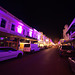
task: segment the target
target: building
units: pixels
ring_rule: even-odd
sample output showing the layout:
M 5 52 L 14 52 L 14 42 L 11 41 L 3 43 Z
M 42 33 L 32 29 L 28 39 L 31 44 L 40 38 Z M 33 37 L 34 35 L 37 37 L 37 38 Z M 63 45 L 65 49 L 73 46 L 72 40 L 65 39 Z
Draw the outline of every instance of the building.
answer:
M 69 27 L 66 33 L 67 34 L 71 35 L 69 36 L 70 40 L 67 42 L 71 43 L 71 45 L 75 47 L 75 18 L 74 18 Z
M 13 47 L 17 49 L 19 49 L 20 43 L 29 43 L 35 41 L 36 43 L 36 41 L 40 43 L 38 44 L 43 43 L 44 43 L 45 37 L 42 37 L 45 35 L 41 32 L 40 32 L 33 28 L 29 26 L 21 20 L 16 17 L 3 8 L 1 6 L 0 8 L 0 46 L 6 46 Z
M 21 40 L 23 42 L 25 40 L 37 41 L 37 37 L 32 36 L 34 35 L 33 32 L 33 28 L 29 26 L 21 20 L 16 17 L 10 13 L 6 10 L 1 7 L 0 8 L 0 46 L 11 46 L 9 47 L 16 46 L 13 48 L 17 47 L 15 48 L 18 49 L 19 40 Z
M 70 39 L 75 38 L 75 18 L 74 18 L 68 29 L 67 33 L 65 34 L 68 34 L 69 32 L 70 38 Z

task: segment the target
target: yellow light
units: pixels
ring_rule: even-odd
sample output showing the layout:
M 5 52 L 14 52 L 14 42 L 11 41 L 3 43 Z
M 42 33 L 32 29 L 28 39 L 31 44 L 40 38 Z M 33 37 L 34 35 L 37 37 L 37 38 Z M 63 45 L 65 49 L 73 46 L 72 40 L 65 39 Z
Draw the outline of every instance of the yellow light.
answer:
M 27 40 L 29 40 L 28 38 Z
M 46 43 L 47 42 L 50 40 L 46 39 Z
M 39 45 L 43 47 L 45 45 L 41 44 Z
M 24 43 L 20 42 L 20 44 L 30 44 L 28 43 Z
M 20 43 L 20 49 L 23 49 L 24 48 L 24 44 L 22 43 Z

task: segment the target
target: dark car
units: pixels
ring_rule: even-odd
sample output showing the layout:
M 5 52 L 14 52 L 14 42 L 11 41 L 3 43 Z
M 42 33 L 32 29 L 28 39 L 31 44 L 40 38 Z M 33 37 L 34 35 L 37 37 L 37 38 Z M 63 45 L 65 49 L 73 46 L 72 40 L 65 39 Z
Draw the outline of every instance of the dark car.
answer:
M 75 48 L 72 46 L 67 46 L 69 45 L 65 46 L 61 46 L 59 51 L 59 55 L 62 56 L 75 56 Z
M 75 74 L 75 57 L 70 57 L 68 58 L 71 68 L 71 69 Z
M 48 47 L 46 46 L 43 47 L 46 49 L 48 49 Z

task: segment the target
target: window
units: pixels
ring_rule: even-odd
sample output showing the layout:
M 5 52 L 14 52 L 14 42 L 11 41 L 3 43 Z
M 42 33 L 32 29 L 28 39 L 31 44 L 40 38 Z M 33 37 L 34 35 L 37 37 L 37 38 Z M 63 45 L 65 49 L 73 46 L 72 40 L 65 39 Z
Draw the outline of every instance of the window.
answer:
M 12 48 L 8 48 L 9 51 L 18 51 L 16 49 Z
M 16 25 L 12 24 L 11 30 L 15 31 L 15 26 Z
M 29 36 L 29 30 L 27 33 L 27 36 Z
M 30 44 L 25 44 L 24 47 L 30 47 Z
M 4 47 L 2 46 L 4 46 L 4 42 L 0 42 L 0 46 Z
M 1 23 L 1 27 L 5 28 L 6 22 L 6 20 L 2 19 Z
M 23 29 L 23 35 L 25 35 L 25 29 Z
M 0 48 L 0 52 L 7 52 L 10 51 L 6 48 Z
M 16 49 L 10 48 L 0 48 L 0 52 L 4 52 L 13 51 L 18 51 Z

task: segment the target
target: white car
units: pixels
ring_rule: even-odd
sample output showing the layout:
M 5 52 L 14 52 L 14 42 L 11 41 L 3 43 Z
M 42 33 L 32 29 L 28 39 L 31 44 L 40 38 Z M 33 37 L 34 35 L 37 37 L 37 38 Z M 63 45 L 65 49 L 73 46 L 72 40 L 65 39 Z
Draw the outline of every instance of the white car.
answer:
M 22 57 L 23 56 L 23 52 L 10 47 L 0 47 L 0 61 L 2 61 L 13 58 L 18 57 Z
M 23 51 L 26 52 L 33 52 L 40 51 L 40 47 L 39 49 L 38 44 L 24 44 L 24 47 Z

